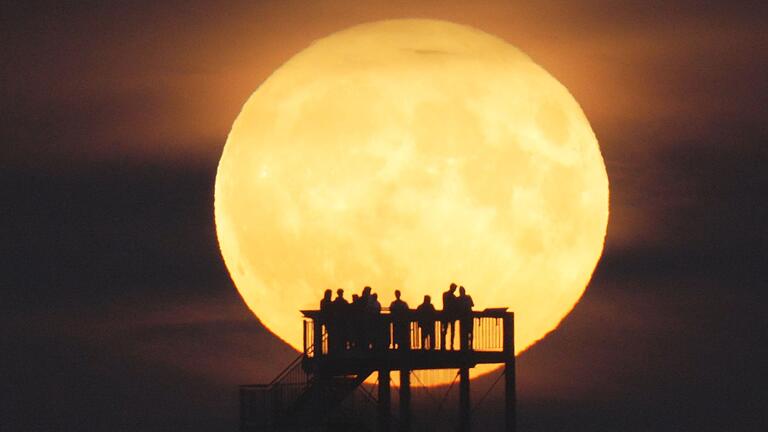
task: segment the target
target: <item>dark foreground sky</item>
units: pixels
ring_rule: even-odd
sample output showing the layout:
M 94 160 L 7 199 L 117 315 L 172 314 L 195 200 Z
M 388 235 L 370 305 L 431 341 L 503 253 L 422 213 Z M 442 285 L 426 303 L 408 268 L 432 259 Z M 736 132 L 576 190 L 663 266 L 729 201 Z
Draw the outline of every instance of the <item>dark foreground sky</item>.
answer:
M 0 242 L 0 431 L 224 431 L 237 429 L 236 384 L 267 381 L 296 354 L 257 323 L 237 295 L 218 253 L 212 213 L 214 170 L 229 128 L 242 103 L 270 72 L 314 39 L 356 23 L 395 17 L 433 17 L 476 26 L 514 43 L 566 85 L 582 105 L 601 143 L 611 185 L 611 215 L 605 252 L 585 296 L 557 331 L 519 357 L 520 423 L 524 431 L 768 431 L 765 390 L 767 250 L 768 132 L 768 8 L 764 2 L 497 2 L 330 2 L 272 1 L 240 3 L 190 2 L 77 3 L 0 5 Z

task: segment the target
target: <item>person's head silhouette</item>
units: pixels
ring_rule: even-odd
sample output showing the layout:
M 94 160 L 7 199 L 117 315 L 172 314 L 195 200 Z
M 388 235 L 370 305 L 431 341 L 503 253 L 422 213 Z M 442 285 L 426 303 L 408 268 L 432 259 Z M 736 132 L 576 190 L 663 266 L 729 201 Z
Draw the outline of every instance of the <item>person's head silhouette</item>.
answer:
M 455 283 L 451 283 L 449 289 L 451 293 L 452 291 L 452 293 L 456 290 L 457 286 Z
M 337 294 L 337 295 L 339 298 L 343 298 L 344 290 L 340 288 L 336 290 Z
M 460 296 L 464 296 L 466 295 L 466 291 L 464 287 L 462 286 L 460 286 L 459 289 Z
M 331 299 L 332 295 L 332 290 L 330 289 L 326 289 L 324 293 L 324 299 Z
M 395 293 L 395 298 L 399 300 L 401 296 L 401 292 L 400 290 L 396 290 Z
M 431 302 L 431 297 L 429 295 L 425 295 L 424 298 L 424 303 L 426 304 L 430 304 Z

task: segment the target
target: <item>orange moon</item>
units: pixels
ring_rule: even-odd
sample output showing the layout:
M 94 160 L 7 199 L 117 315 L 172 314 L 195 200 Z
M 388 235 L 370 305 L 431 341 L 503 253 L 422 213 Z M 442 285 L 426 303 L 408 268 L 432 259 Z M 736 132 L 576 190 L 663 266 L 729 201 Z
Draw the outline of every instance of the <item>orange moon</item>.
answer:
M 370 284 L 385 306 L 394 299 L 393 290 L 402 289 L 404 299 L 414 308 L 429 293 L 441 308 L 440 295 L 452 281 L 465 285 L 477 308 L 508 307 L 516 313 L 517 353 L 553 331 L 582 296 L 602 252 L 608 219 L 608 179 L 598 143 L 586 116 L 565 87 L 518 49 L 496 37 L 470 27 L 442 21 L 411 19 L 382 21 L 355 26 L 316 41 L 281 66 L 251 95 L 233 124 L 219 164 L 215 188 L 215 221 L 222 255 L 241 296 L 261 322 L 284 341 L 300 351 L 303 342 L 299 309 L 317 308 L 323 289 L 345 287 L 348 297 Z

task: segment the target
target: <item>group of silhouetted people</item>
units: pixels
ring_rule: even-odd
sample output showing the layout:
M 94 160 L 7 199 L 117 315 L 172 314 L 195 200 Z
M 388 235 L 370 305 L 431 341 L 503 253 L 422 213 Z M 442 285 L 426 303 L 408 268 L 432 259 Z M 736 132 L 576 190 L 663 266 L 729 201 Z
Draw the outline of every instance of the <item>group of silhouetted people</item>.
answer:
M 321 317 L 328 333 L 329 351 L 336 352 L 351 349 L 369 349 L 378 348 L 378 343 L 381 339 L 376 332 L 378 317 L 382 309 L 377 294 L 372 292 L 371 287 L 365 287 L 360 295 L 354 294 L 351 303 L 344 298 L 344 289 L 338 289 L 336 298 L 332 299 L 332 290 L 326 290 L 320 304 Z
M 397 350 L 411 349 L 411 323 L 416 323 L 420 331 L 420 348 L 426 350 L 436 349 L 435 332 L 436 323 L 440 321 L 440 349 L 447 350 L 446 335 L 450 341 L 450 350 L 454 350 L 454 342 L 457 320 L 460 328 L 460 346 L 462 350 L 472 348 L 472 313 L 473 301 L 464 288 L 452 283 L 447 291 L 442 294 L 443 311 L 436 310 L 429 295 L 425 295 L 422 303 L 414 310 L 402 299 L 400 290 L 395 290 L 395 300 L 389 305 L 390 321 L 382 315 L 382 308 L 377 295 L 367 285 L 360 294 L 353 294 L 351 303 L 344 299 L 344 289 L 338 289 L 334 300 L 330 289 L 326 290 L 320 304 L 320 318 L 327 331 L 329 353 L 336 353 L 352 350 L 382 350 L 390 346 Z

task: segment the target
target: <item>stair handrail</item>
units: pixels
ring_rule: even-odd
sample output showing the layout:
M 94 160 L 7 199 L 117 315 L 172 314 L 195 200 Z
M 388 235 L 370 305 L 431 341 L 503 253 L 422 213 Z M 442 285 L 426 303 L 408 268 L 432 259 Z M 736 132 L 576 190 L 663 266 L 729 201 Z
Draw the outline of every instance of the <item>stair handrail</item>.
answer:
M 278 373 L 272 381 L 267 384 L 252 384 L 244 385 L 241 387 L 258 387 L 264 389 L 269 389 L 275 386 L 297 367 L 301 365 L 301 360 L 306 356 L 314 352 L 314 344 L 308 347 L 306 353 L 301 353 L 293 360 L 282 370 Z M 327 334 L 323 334 L 323 344 L 327 339 Z

